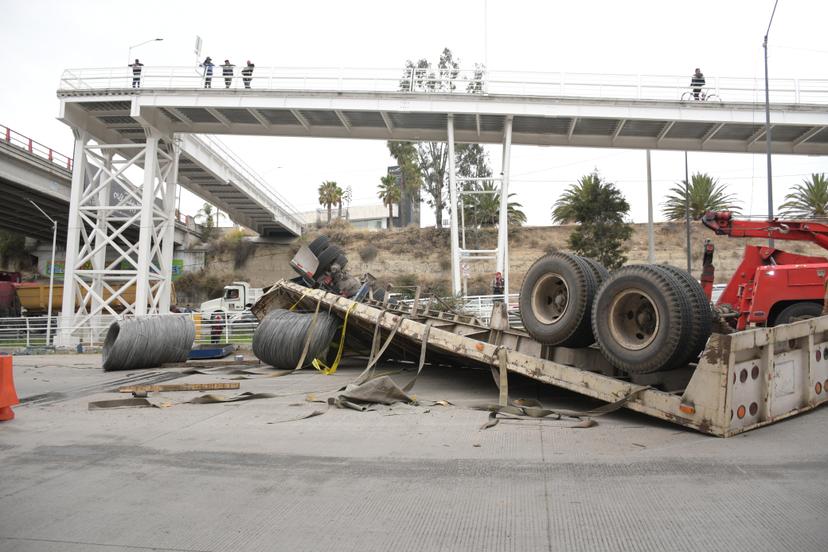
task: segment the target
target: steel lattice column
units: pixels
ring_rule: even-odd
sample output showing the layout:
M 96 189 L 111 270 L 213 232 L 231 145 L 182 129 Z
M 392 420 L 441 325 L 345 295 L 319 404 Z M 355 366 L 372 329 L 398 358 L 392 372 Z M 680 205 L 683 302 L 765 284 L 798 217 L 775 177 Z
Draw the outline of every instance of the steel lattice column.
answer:
M 131 314 L 139 315 L 169 312 L 169 300 L 175 217 L 175 193 L 178 152 L 171 141 L 150 128 L 145 144 L 91 144 L 85 134 L 77 133 L 72 184 L 60 336 L 59 345 L 70 346 L 84 339 L 97 340 L 102 330 L 102 317 L 106 315 Z M 143 180 L 134 178 L 140 166 L 144 168 Z

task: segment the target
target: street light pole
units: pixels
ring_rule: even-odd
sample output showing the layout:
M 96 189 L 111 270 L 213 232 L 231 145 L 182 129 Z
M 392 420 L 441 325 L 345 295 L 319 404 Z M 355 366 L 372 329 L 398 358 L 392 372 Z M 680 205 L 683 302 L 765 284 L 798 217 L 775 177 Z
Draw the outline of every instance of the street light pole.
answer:
M 51 343 L 51 330 L 53 299 L 54 283 L 55 261 L 56 247 L 57 227 L 57 221 L 44 212 L 35 202 L 29 199 L 29 202 L 48 219 L 52 222 L 53 228 L 53 234 L 51 258 L 50 272 L 49 293 L 47 312 L 47 325 L 46 344 L 48 347 Z
M 778 0 L 776 0 L 773 9 L 763 42 L 764 56 L 765 82 L 765 100 L 766 122 L 765 128 L 767 151 L 767 183 L 768 221 L 773 220 L 773 199 L 772 176 L 772 163 L 771 159 L 772 151 L 772 130 L 770 124 L 769 97 L 768 55 L 768 37 L 771 26 L 778 2 Z M 768 244 L 771 249 L 774 245 L 774 240 L 769 237 Z
M 685 163 L 685 215 L 687 259 L 687 272 L 692 274 L 691 249 L 691 227 L 690 204 L 690 194 L 689 185 L 690 187 L 688 164 L 688 152 L 684 151 Z
M 135 45 L 129 47 L 128 58 L 128 64 L 131 64 L 133 61 L 131 53 L 133 49 L 137 48 L 143 45 L 147 44 L 151 42 L 162 41 L 165 39 L 161 38 L 154 38 Z

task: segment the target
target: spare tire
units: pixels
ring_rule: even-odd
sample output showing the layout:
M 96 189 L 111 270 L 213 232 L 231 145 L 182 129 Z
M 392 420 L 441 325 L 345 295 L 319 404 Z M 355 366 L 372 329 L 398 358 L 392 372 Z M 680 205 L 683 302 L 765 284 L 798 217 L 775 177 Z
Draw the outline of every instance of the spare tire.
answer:
M 670 273 L 654 265 L 636 265 L 624 267 L 613 272 L 600 289 L 593 304 L 592 319 L 593 331 L 603 355 L 616 368 L 632 374 L 649 373 L 677 367 L 687 355 L 686 351 L 690 334 L 691 309 L 682 287 Z
M 317 254 L 318 262 L 318 266 L 314 274 L 314 278 L 317 278 L 323 274 L 339 256 L 343 254 L 343 250 L 339 247 L 335 245 L 331 245 L 318 255 Z
M 588 257 L 581 256 L 581 258 L 589 267 L 592 270 L 596 285 L 597 290 L 609 276 L 610 273 L 604 265 L 598 261 Z
M 712 333 L 713 315 L 710 303 L 700 283 L 688 272 L 679 268 L 668 265 L 659 265 L 660 268 L 667 271 L 677 280 L 690 304 L 691 312 L 689 345 L 684 363 L 691 362 L 697 362 L 700 354 L 705 347 L 708 339 Z
M 308 247 L 313 254 L 318 257 L 330 244 L 330 239 L 326 236 L 320 235 L 311 242 Z
M 519 297 L 520 314 L 525 329 L 533 338 L 545 344 L 570 347 L 584 347 L 594 342 L 591 326 L 591 309 L 596 290 L 595 279 L 589 265 L 576 255 L 557 252 L 538 259 L 528 270 L 521 286 Z

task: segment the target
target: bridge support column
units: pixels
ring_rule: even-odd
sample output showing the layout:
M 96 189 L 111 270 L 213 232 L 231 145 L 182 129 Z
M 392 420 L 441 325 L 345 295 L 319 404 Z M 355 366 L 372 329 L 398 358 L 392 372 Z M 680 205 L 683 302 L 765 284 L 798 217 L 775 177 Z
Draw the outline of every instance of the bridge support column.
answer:
M 504 124 L 504 135 L 502 165 L 502 175 L 500 197 L 497 254 L 497 271 L 502 273 L 504 280 L 504 302 L 508 303 L 509 288 L 508 227 L 508 201 L 510 176 L 510 163 L 513 116 L 506 116 Z
M 162 295 L 169 294 L 174 230 L 175 185 L 174 174 L 177 169 L 177 156 L 171 143 L 154 130 L 148 130 L 146 144 L 91 144 L 85 134 L 79 133 L 76 141 L 65 268 L 64 291 L 59 345 L 71 346 L 80 341 L 96 342 L 112 317 L 127 314 L 151 314 L 169 310 L 169 296 L 163 304 Z M 141 186 L 130 180 L 130 173 L 142 164 L 145 171 Z
M 75 130 L 75 141 L 73 155 L 74 160 L 70 196 L 70 206 L 68 219 L 67 236 L 64 265 L 64 281 L 61 313 L 56 341 L 56 345 L 66 347 L 73 346 L 79 339 L 71 334 L 74 327 L 75 307 L 76 301 L 75 270 L 81 231 L 80 206 L 87 176 L 86 172 L 85 149 L 89 139 L 87 132 Z M 51 270 L 55 270 L 54 265 Z
M 159 291 L 159 304 L 158 313 L 163 314 L 168 314 L 170 310 L 172 290 L 172 265 L 174 249 L 174 240 L 176 217 L 176 192 L 178 180 L 178 168 L 180 153 L 180 142 L 175 138 L 171 146 L 171 158 L 168 173 L 165 180 L 163 198 L 163 208 L 166 216 L 160 262 L 162 271 L 166 270 L 166 275 L 161 280 L 161 287 Z
M 461 288 L 460 267 L 461 255 L 459 239 L 458 210 L 459 212 L 458 194 L 455 169 L 455 153 L 454 130 L 454 122 L 453 115 L 449 114 L 447 125 L 448 155 L 449 191 L 450 211 L 450 246 L 452 279 L 452 294 L 456 296 L 461 295 Z

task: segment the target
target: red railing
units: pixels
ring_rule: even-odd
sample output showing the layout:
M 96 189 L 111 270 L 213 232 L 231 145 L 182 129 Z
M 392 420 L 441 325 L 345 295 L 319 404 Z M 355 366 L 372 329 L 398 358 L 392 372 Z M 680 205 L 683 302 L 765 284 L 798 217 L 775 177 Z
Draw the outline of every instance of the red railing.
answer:
M 3 125 L 0 125 L 0 131 L 2 134 L 2 139 L 7 143 L 25 150 L 29 153 L 45 159 L 63 168 L 72 171 L 72 158 L 56 151 Z

